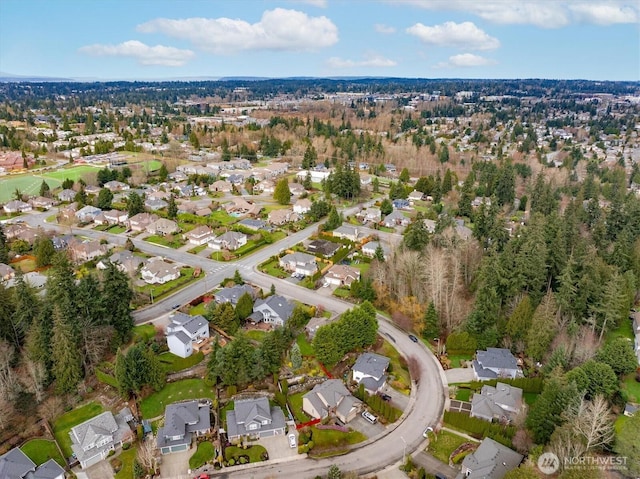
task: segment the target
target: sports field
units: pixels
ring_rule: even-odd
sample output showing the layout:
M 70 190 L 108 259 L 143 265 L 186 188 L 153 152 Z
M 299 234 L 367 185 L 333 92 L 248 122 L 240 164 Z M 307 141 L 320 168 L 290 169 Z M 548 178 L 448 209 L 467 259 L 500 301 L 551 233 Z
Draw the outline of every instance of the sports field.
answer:
M 74 167 L 42 172 L 36 172 L 28 174 L 0 177 L 0 202 L 5 202 L 11 200 L 16 189 L 19 189 L 23 194 L 34 195 L 38 195 L 43 178 L 51 189 L 59 187 L 66 178 L 76 181 L 89 172 L 97 172 L 99 167 L 84 165 Z

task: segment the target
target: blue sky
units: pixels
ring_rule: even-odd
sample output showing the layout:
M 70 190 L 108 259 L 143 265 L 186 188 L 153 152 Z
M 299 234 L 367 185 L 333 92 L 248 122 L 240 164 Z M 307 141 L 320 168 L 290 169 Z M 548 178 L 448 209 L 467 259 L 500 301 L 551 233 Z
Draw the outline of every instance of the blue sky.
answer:
M 99 0 L 0 0 L 0 71 L 10 74 L 105 79 L 155 79 L 188 77 L 255 76 L 279 77 L 294 76 L 383 76 L 439 78 L 550 78 L 609 80 L 640 80 L 640 3 L 636 0 L 384 0 L 376 1 L 354 0 Z

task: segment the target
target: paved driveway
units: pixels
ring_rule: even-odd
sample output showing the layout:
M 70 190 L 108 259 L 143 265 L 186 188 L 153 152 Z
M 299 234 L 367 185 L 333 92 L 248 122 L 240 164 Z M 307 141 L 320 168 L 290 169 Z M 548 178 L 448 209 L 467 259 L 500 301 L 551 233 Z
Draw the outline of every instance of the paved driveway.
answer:
M 410 397 L 399 392 L 387 384 L 382 388 L 382 392 L 391 396 L 391 404 L 402 411 L 406 409 L 409 403 Z
M 449 384 L 456 383 L 461 383 L 473 381 L 475 379 L 474 377 L 473 368 L 455 368 L 444 371 L 446 377 Z
M 113 469 L 107 460 L 103 460 L 94 465 L 90 467 L 84 471 L 89 479 L 113 479 L 114 477 Z
M 162 458 L 162 464 L 160 465 L 161 477 L 180 477 L 187 474 L 189 469 L 189 459 L 195 452 L 195 447 L 186 451 L 163 455 Z
M 385 426 L 384 426 L 378 422 L 376 424 L 372 424 L 366 421 L 359 413 L 347 426 L 357 430 L 362 433 L 370 439 L 380 434 L 385 431 Z
M 274 436 L 260 439 L 257 443 L 265 447 L 269 455 L 269 460 L 280 459 L 294 457 L 298 455 L 297 448 L 291 448 L 289 445 L 288 436 L 288 432 L 283 435 Z M 296 435 L 296 439 L 298 435 L 295 430 L 291 431 Z

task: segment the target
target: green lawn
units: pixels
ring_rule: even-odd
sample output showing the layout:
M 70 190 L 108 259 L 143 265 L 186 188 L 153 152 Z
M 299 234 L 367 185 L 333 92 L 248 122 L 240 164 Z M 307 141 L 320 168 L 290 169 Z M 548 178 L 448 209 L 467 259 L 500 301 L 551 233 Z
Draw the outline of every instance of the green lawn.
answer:
M 635 381 L 635 373 L 631 373 L 623 378 L 622 389 L 626 391 L 630 402 L 640 403 L 640 382 Z
M 66 467 L 66 461 L 61 456 L 54 441 L 41 439 L 33 439 L 24 444 L 20 449 L 38 466 L 44 463 L 50 459 L 54 459 L 61 467 Z
M 625 319 L 619 327 L 615 329 L 608 332 L 606 336 L 606 342 L 608 342 L 619 337 L 623 337 L 632 340 L 634 339 L 632 320 Z
M 230 215 L 222 209 L 215 211 L 213 211 L 209 217 L 212 220 L 218 222 L 223 226 L 232 224 L 238 221 L 240 219 Z
M 51 189 L 54 189 L 61 186 L 62 182 L 66 177 L 76 181 L 89 172 L 97 172 L 98 168 L 85 165 L 62 169 L 54 171 L 28 173 L 19 175 L 11 175 L 0 180 L 0 202 L 5 202 L 11 200 L 15 190 L 19 189 L 23 194 L 38 195 L 42 181 L 45 180 Z
M 119 385 L 118 381 L 115 378 L 115 377 L 102 371 L 101 370 L 96 368 L 95 371 L 96 378 L 101 382 L 105 384 L 109 385 L 117 389 Z
M 469 442 L 465 438 L 449 432 L 447 431 L 441 431 L 437 436 L 437 438 L 430 441 L 428 448 L 428 452 L 432 454 L 436 458 L 446 464 L 449 464 L 449 457 L 453 451 L 457 449 L 461 445 L 466 442 Z
M 367 439 L 365 435 L 357 431 L 344 432 L 330 429 L 318 429 L 315 427 L 312 428 L 312 439 L 314 443 L 314 452 L 316 449 L 330 449 L 343 447 L 361 442 Z
M 164 370 L 168 373 L 174 373 L 194 366 L 204 360 L 204 354 L 201 352 L 196 352 L 186 358 L 182 358 L 170 352 L 166 352 L 157 356 Z
M 146 238 L 145 237 L 145 241 L 162 246 L 171 247 L 169 248 L 177 249 L 185 244 L 185 241 L 180 235 L 176 234 L 175 235 L 169 236 L 152 235 Z
M 377 352 L 382 355 L 389 358 L 390 360 L 389 372 L 390 378 L 389 384 L 395 389 L 404 394 L 408 395 L 410 391 L 411 380 L 405 360 L 401 357 L 399 353 L 389 342 L 385 340 Z
M 189 315 L 195 316 L 198 315 L 204 315 L 206 312 L 207 307 L 207 303 L 203 302 L 201 302 L 201 303 L 189 309 Z
M 614 429 L 616 433 L 619 433 L 621 429 L 624 424 L 629 418 L 628 416 L 625 416 L 621 414 L 621 415 L 617 417 L 614 423 Z
M 187 251 L 192 254 L 196 254 L 202 251 L 207 248 L 208 245 L 207 244 L 203 244 L 195 247 Z
M 462 361 L 468 361 L 472 359 L 472 355 L 449 355 L 447 356 L 451 362 L 451 368 L 458 368 L 462 367 Z
M 302 409 L 302 398 L 306 392 L 300 392 L 300 393 L 289 395 L 287 399 L 292 413 L 296 422 L 301 423 L 306 423 L 312 419 L 304 413 Z
M 72 453 L 71 446 L 71 439 L 68 434 L 71 428 L 103 412 L 104 408 L 99 403 L 91 402 L 64 414 L 58 418 L 53 423 L 54 434 L 59 445 L 62 450 L 65 457 L 70 457 Z
M 129 479 L 133 478 L 133 468 L 134 462 L 136 458 L 137 452 L 137 448 L 132 447 L 125 451 L 122 451 L 118 458 L 122 463 L 122 467 L 119 472 L 115 475 L 115 479 Z
M 340 298 L 349 298 L 351 295 L 350 291 L 347 287 L 340 286 L 334 290 L 333 295 Z
M 312 345 L 308 341 L 305 333 L 300 333 L 296 340 L 300 348 L 301 354 L 304 356 L 314 356 L 315 352 Z
M 266 331 L 260 330 L 251 330 L 246 332 L 246 336 L 251 339 L 259 342 L 263 341 L 266 335 Z
M 535 403 L 539 396 L 539 394 L 528 392 L 524 392 L 523 395 L 525 402 L 528 406 L 530 406 Z
M 289 276 L 289 273 L 285 272 L 279 265 L 279 260 L 273 260 L 260 267 L 261 271 L 272 276 L 279 278 L 285 278 Z
M 162 415 L 164 412 L 165 406 L 173 402 L 191 399 L 206 398 L 215 399 L 215 390 L 205 384 L 204 380 L 200 379 L 186 379 L 179 381 L 169 383 L 161 390 L 144 399 L 141 403 L 141 413 L 144 418 L 153 418 Z
M 360 262 L 356 264 L 352 262 L 351 266 L 359 270 L 361 274 L 361 277 L 365 275 L 369 270 L 371 266 L 371 263 L 367 262 L 359 261 Z
M 113 225 L 115 226 L 111 226 L 108 230 L 109 233 L 115 234 L 119 234 L 124 232 L 125 230 L 126 232 L 126 227 L 119 225 Z
M 250 463 L 258 462 L 262 462 L 262 454 L 266 452 L 266 450 L 263 446 L 255 444 L 251 446 L 246 449 L 234 446 L 227 447 L 225 450 L 225 459 L 229 460 L 234 457 L 245 455 L 249 456 Z
M 136 288 L 140 291 L 149 295 L 153 295 L 154 302 L 160 299 L 165 295 L 172 293 L 178 289 L 185 286 L 191 282 L 203 278 L 204 274 L 197 277 L 193 277 L 194 268 L 184 267 L 180 271 L 180 276 L 178 279 L 162 284 L 146 284 L 145 286 Z
M 190 469 L 196 469 L 202 466 L 206 463 L 214 458 L 215 452 L 214 445 L 208 441 L 204 441 L 199 443 L 196 451 L 189 460 L 189 465 Z
M 134 341 L 148 341 L 152 339 L 156 334 L 156 330 L 153 324 L 143 324 L 145 325 L 135 326 L 133 330 L 133 335 Z
M 473 393 L 474 392 L 469 389 L 463 388 L 458 388 L 455 398 L 456 400 L 465 401 L 470 401 L 470 398 Z

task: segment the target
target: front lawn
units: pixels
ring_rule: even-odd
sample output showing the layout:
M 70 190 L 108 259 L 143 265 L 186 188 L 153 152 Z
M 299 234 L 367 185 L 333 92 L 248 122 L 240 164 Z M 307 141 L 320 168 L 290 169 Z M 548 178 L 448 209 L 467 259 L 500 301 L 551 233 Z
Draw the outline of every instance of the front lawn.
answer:
M 129 479 L 133 477 L 133 469 L 134 463 L 136 459 L 137 453 L 137 448 L 131 446 L 128 450 L 124 450 L 117 458 L 122 462 L 122 466 L 119 472 L 115 474 L 115 479 Z
M 61 467 L 66 467 L 66 461 L 62 458 L 54 441 L 42 439 L 33 439 L 24 444 L 20 449 L 26 455 L 38 466 L 46 462 L 50 459 L 54 459 Z
M 470 401 L 470 398 L 473 393 L 473 391 L 469 389 L 463 388 L 458 388 L 456 392 L 456 394 L 455 399 L 461 401 Z
M 126 231 L 126 227 L 125 227 L 121 225 L 114 225 L 108 229 L 108 232 L 112 234 L 118 234 L 122 233 Z
M 334 450 L 340 448 L 345 448 L 350 445 L 356 444 L 367 439 L 365 435 L 358 431 L 353 431 L 346 432 L 330 429 L 318 429 L 315 427 L 312 428 L 312 439 L 314 444 L 313 451 L 319 453 L 326 449 Z
M 193 277 L 194 268 L 188 267 L 183 267 L 180 271 L 180 277 L 172 281 L 162 284 L 152 284 L 154 285 L 147 284 L 144 286 L 138 288 L 138 290 L 148 295 L 153 297 L 154 301 L 161 299 L 164 295 L 175 292 L 179 288 L 183 287 L 192 282 L 204 277 L 202 274 L 197 277 Z
M 343 286 L 340 286 L 334 290 L 333 295 L 340 298 L 348 298 L 351 296 L 350 289 L 347 288 Z
M 53 429 L 56 439 L 66 459 L 72 455 L 71 443 L 71 439 L 68 434 L 71 428 L 86 421 L 103 412 L 105 408 L 100 404 L 95 402 L 91 402 L 66 413 L 56 419 L 53 423 Z
M 197 254 L 207 248 L 208 246 L 207 244 L 203 244 L 195 247 L 187 251 L 192 254 Z
M 146 324 L 142 325 L 133 327 L 133 336 L 134 342 L 144 341 L 148 341 L 154 338 L 156 334 L 156 330 L 154 324 Z
M 267 452 L 263 446 L 255 444 L 250 446 L 246 449 L 234 446 L 227 447 L 225 450 L 225 459 L 228 460 L 244 455 L 248 455 L 250 463 L 259 462 L 263 460 L 261 456 Z M 237 464 L 238 462 L 233 461 Z
M 296 340 L 301 352 L 302 356 L 314 356 L 315 352 L 312 345 L 308 341 L 305 333 L 300 333 Z
M 279 265 L 279 259 L 275 259 L 263 265 L 260 268 L 261 271 L 269 275 L 282 279 L 288 277 L 289 273 L 285 272 Z
M 197 352 L 185 358 L 182 358 L 170 352 L 166 352 L 157 356 L 164 370 L 168 373 L 173 373 L 184 370 L 192 367 L 204 360 L 204 354 L 201 352 Z
M 446 431 L 441 431 L 436 437 L 435 439 L 430 440 L 429 445 L 427 450 L 436 458 L 445 464 L 449 464 L 449 458 L 452 452 L 456 450 L 459 446 L 468 441 L 465 438 L 453 433 Z
M 451 363 L 451 368 L 461 368 L 464 361 L 468 361 L 472 360 L 472 355 L 467 355 L 461 354 L 459 355 L 449 355 L 447 356 Z
M 163 236 L 157 235 L 152 235 L 146 238 L 145 237 L 145 241 L 162 246 L 176 249 L 184 245 L 185 242 L 180 235 L 176 234 L 174 235 Z
M 628 395 L 629 401 L 636 403 L 640 403 L 640 383 L 635 380 L 636 373 L 635 372 L 623 377 L 622 388 Z
M 311 417 L 304 413 L 302 407 L 303 399 L 302 399 L 306 392 L 302 392 L 290 395 L 289 395 L 287 399 L 292 413 L 296 422 L 301 423 L 305 423 L 311 421 Z
M 189 311 L 189 315 L 193 316 L 200 315 L 205 315 L 208 304 L 203 301 L 199 304 L 190 308 Z
M 198 444 L 196 452 L 190 457 L 189 461 L 189 465 L 190 469 L 196 469 L 202 466 L 213 459 L 215 454 L 215 450 L 213 444 L 208 441 L 203 441 Z
M 186 379 L 169 383 L 161 390 L 145 398 L 141 403 L 141 412 L 143 417 L 149 419 L 162 415 L 166 406 L 171 403 L 184 400 L 204 398 L 215 399 L 215 390 L 211 387 L 206 385 L 203 379 Z

